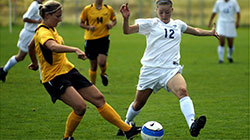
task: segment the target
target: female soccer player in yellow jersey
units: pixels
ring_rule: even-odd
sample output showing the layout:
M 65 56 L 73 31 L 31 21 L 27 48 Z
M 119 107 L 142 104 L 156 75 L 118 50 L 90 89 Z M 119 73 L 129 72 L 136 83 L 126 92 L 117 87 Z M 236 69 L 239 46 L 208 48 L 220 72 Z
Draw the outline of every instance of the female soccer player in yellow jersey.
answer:
M 86 6 L 82 11 L 81 16 L 80 15 L 81 20 L 80 27 L 84 29 L 85 29 L 85 33 L 84 37 L 85 41 L 85 50 L 86 54 L 90 61 L 91 66 L 89 71 L 90 81 L 94 84 L 96 83 L 97 67 L 100 66 L 102 82 L 104 86 L 108 86 L 108 78 L 106 73 L 107 67 L 107 59 L 110 42 L 109 37 L 109 30 L 113 28 L 116 24 L 117 23 L 115 13 L 112 7 L 103 3 L 103 0 L 94 0 L 94 3 Z
M 29 53 L 32 63 L 27 67 L 32 70 L 38 70 L 38 65 L 37 61 L 36 56 L 37 55 L 39 59 L 41 67 L 42 78 L 42 82 L 47 91 L 50 95 L 54 104 L 57 98 L 74 109 L 69 115 L 66 124 L 65 134 L 64 135 L 63 140 L 73 140 L 73 132 L 77 127 L 86 111 L 86 101 L 87 101 L 94 105 L 97 109 L 100 115 L 105 119 L 119 128 L 126 132 L 124 134 L 128 140 L 135 135 L 139 133 L 141 128 L 129 125 L 122 121 L 119 115 L 115 111 L 105 100 L 103 95 L 97 88 L 75 69 L 73 64 L 69 62 L 66 56 L 66 52 L 74 52 L 80 59 L 84 60 L 87 58 L 84 52 L 78 48 L 64 45 L 63 39 L 57 32 L 56 27 L 58 23 L 62 21 L 62 6 L 59 2 L 55 1 L 48 1 L 44 4 L 39 7 L 41 16 L 43 20 L 41 24 L 39 24 L 33 39 L 29 46 Z

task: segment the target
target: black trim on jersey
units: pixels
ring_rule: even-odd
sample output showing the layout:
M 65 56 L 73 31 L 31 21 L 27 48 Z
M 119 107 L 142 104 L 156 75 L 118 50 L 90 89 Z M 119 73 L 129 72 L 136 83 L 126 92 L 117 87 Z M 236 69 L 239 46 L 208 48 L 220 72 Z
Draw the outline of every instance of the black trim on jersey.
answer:
M 53 60 L 52 51 L 46 48 L 45 49 L 45 45 L 44 47 L 43 45 L 39 43 L 40 48 L 44 57 L 47 62 L 51 65 L 53 64 Z M 49 27 L 48 27 L 44 25 L 41 25 L 38 27 L 37 28 L 35 31 L 35 32 L 41 28 L 42 27 L 43 27 L 49 30 Z M 54 31 L 55 31 L 54 28 L 50 28 Z
M 52 51 L 46 48 L 45 49 L 45 45 L 44 47 L 43 45 L 39 43 L 40 48 L 44 57 L 47 62 L 51 65 L 53 64 L 53 60 Z
M 36 28 L 35 32 L 42 27 L 43 27 L 49 30 L 49 27 L 48 27 L 44 25 L 40 25 L 40 26 Z M 54 31 L 55 31 L 54 28 L 50 28 Z

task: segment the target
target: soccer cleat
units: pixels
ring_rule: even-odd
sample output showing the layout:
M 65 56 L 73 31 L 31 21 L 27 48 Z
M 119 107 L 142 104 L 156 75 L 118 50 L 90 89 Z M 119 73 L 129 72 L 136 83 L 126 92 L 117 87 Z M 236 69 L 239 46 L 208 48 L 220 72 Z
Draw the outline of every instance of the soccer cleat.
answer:
M 221 64 L 225 62 L 223 60 L 218 60 L 220 61 L 217 63 Z
M 102 82 L 104 86 L 107 86 L 108 84 L 108 76 L 105 72 L 105 74 L 101 75 Z
M 0 69 L 0 81 L 1 79 L 4 83 L 6 80 L 6 78 L 7 72 L 4 71 L 2 66 Z
M 118 129 L 118 131 L 116 135 L 117 136 L 124 136 L 124 132 L 120 129 Z
M 62 140 L 75 140 L 73 139 L 75 138 L 71 137 L 64 138 L 64 136 Z
M 233 59 L 232 58 L 228 58 L 228 61 L 231 63 L 233 63 Z
M 190 128 L 190 133 L 193 137 L 197 137 L 199 134 L 201 129 L 204 128 L 206 121 L 206 117 L 205 116 L 201 116 L 197 119 L 195 119 L 195 120 L 192 124 Z
M 141 131 L 141 127 L 137 127 L 134 125 L 132 125 L 132 127 L 129 131 L 125 132 L 124 133 L 125 137 L 130 140 L 132 140 L 134 136 L 140 133 Z

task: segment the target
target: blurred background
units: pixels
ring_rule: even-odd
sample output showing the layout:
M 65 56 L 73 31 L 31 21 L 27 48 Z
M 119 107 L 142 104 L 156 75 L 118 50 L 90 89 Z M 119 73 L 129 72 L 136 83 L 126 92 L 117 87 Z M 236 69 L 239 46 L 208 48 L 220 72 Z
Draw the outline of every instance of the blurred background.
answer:
M 172 18 L 176 19 L 180 19 L 184 21 L 188 24 L 199 26 L 207 26 L 210 17 L 212 12 L 213 6 L 216 0 L 173 0 L 174 6 L 174 12 Z M 23 24 L 22 17 L 25 12 L 33 0 L 0 0 L 0 26 L 8 26 L 10 22 L 14 25 L 17 24 Z M 133 19 L 140 18 L 149 18 L 155 16 L 155 0 L 104 0 L 104 3 L 111 5 L 114 9 L 116 13 L 118 19 L 118 23 L 122 22 L 121 21 L 121 15 L 119 11 L 120 5 L 128 1 L 131 11 L 131 25 L 133 20 Z M 63 23 L 78 24 L 81 22 L 79 17 L 83 7 L 89 4 L 93 3 L 94 0 L 57 0 L 63 4 L 64 11 L 63 16 Z M 249 0 L 238 0 L 241 10 L 241 26 L 249 26 L 250 22 L 249 18 L 250 14 L 249 6 L 250 4 Z

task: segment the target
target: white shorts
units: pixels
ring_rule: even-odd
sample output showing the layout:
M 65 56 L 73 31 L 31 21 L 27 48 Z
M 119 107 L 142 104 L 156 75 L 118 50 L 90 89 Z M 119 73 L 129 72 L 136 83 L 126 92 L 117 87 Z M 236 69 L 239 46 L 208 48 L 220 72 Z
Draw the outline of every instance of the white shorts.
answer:
M 217 30 L 217 33 L 222 36 L 224 36 L 230 38 L 235 38 L 237 35 L 236 31 L 236 27 L 235 22 L 226 22 L 218 21 L 217 24 L 217 28 L 216 26 Z
M 35 34 L 35 32 L 29 31 L 25 29 L 22 29 L 19 35 L 19 39 L 17 44 L 17 48 L 18 47 L 23 51 L 27 53 L 28 51 L 28 46 L 30 42 L 33 38 L 33 37 Z
M 183 66 L 179 65 L 177 66 L 173 68 L 160 68 L 146 67 L 142 67 L 140 71 L 139 82 L 138 80 L 137 90 L 143 90 L 148 89 L 148 88 L 153 90 L 154 94 L 162 88 L 167 89 L 165 90 L 170 91 L 166 86 L 168 81 L 177 73 L 182 73 Z

